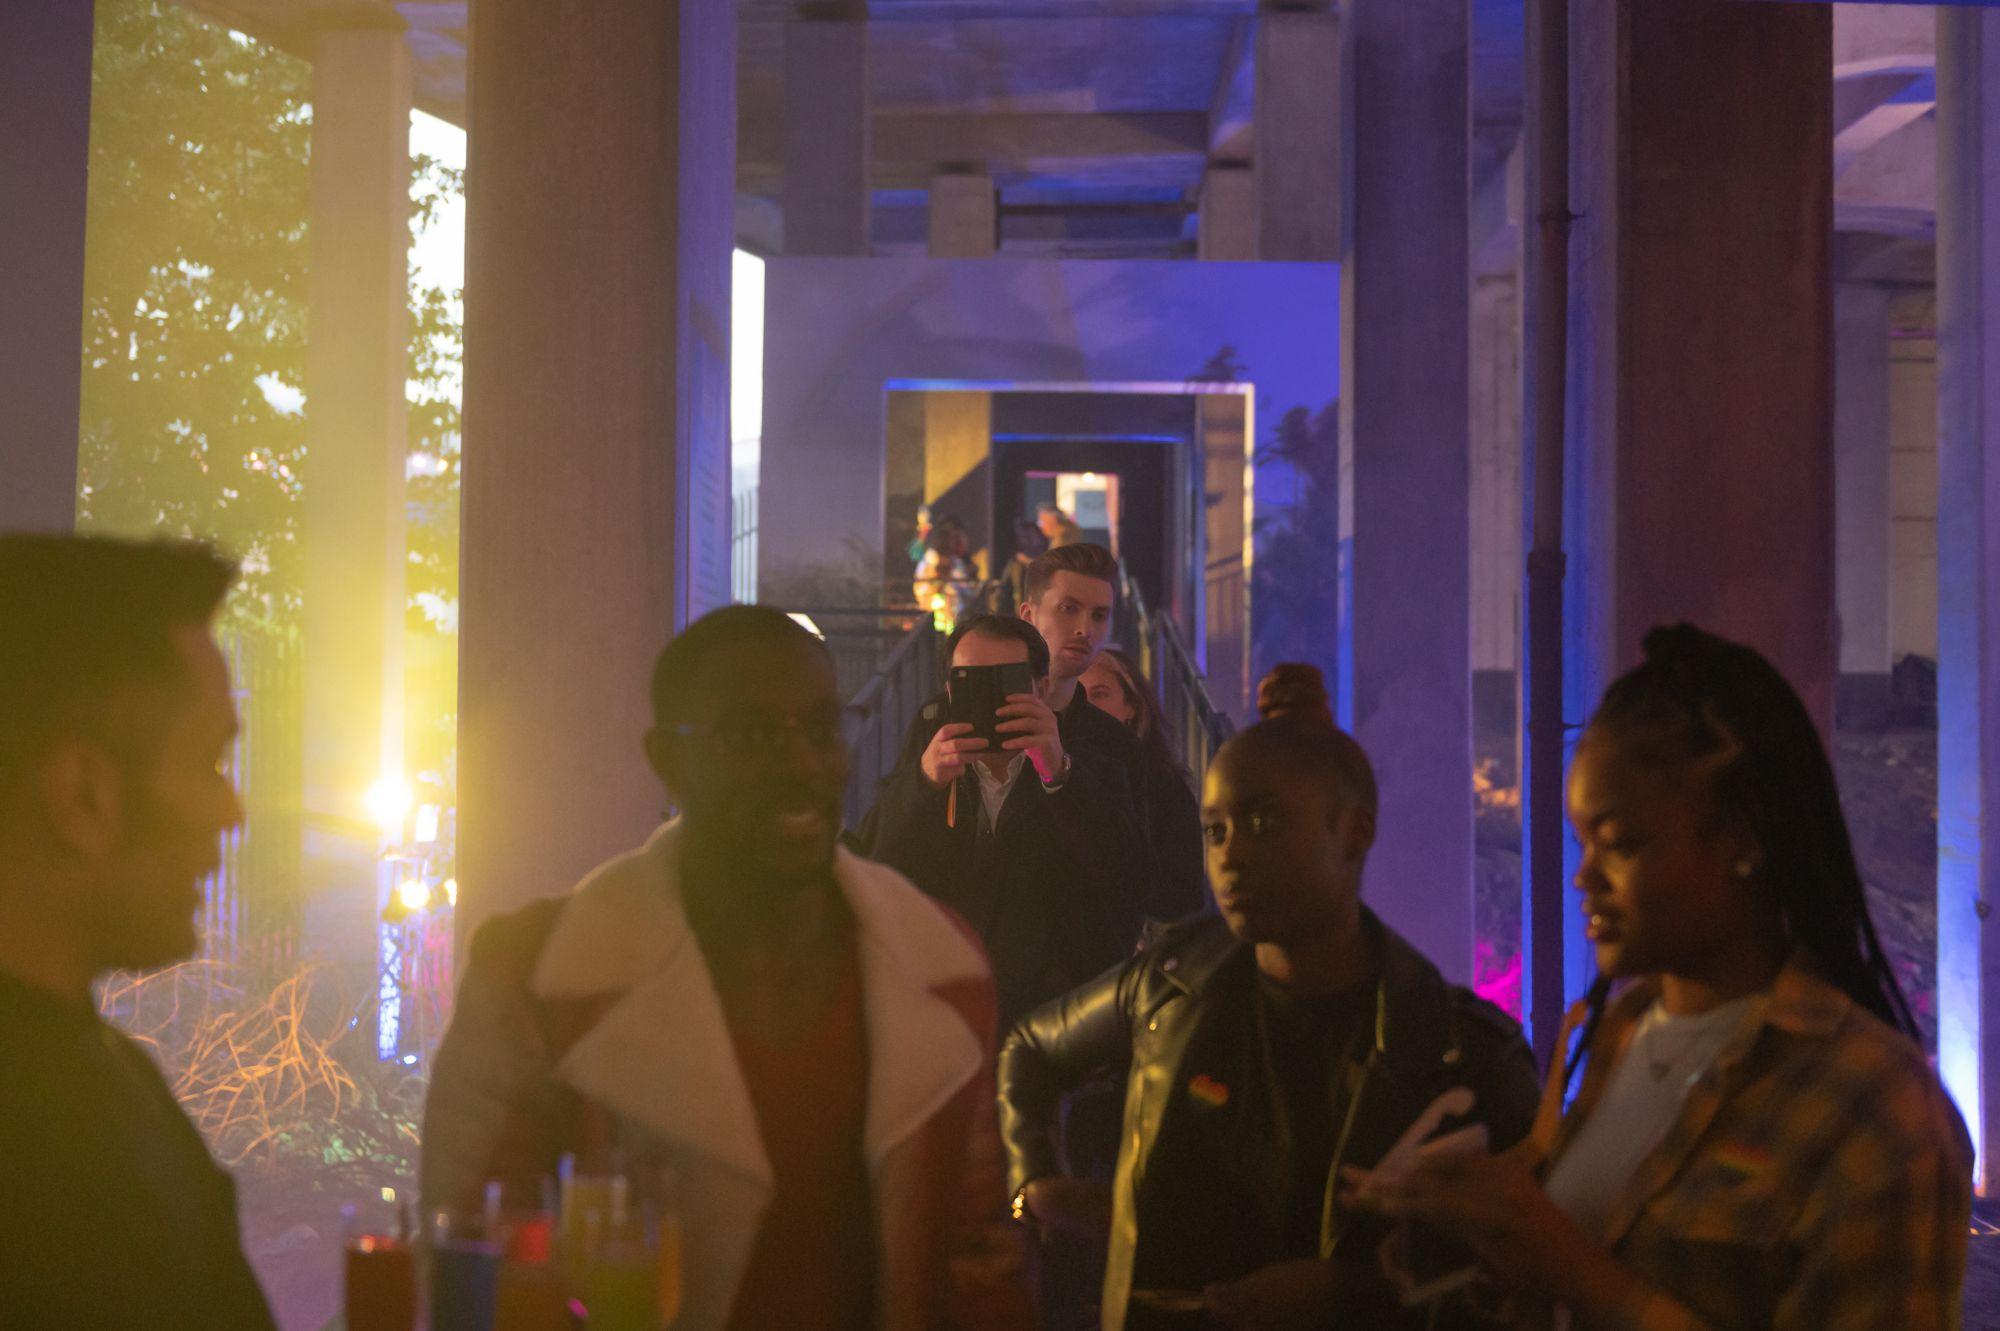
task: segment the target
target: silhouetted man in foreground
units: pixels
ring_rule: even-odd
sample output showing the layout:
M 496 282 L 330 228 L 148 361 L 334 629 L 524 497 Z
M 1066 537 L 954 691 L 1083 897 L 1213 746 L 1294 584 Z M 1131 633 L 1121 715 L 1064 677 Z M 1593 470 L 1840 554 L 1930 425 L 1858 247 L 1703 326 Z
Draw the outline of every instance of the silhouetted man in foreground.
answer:
M 532 1198 L 568 1152 L 590 1173 L 620 1168 L 643 1199 L 674 1178 L 686 1241 L 685 1331 L 795 1327 L 924 1331 L 937 1327 L 1022 1326 L 1029 1314 L 1005 1213 L 992 1098 L 993 984 L 984 956 L 965 925 L 890 869 L 835 849 L 848 767 L 833 662 L 824 645 L 778 610 L 737 605 L 702 617 L 665 648 L 656 667 L 646 755 L 681 814 L 636 850 L 604 864 L 572 892 L 491 921 L 478 932 L 427 1103 L 422 1178 L 425 1207 L 475 1211 L 488 1179 Z
M 20 535 L 0 537 L 0 1326 L 91 1331 L 271 1328 L 267 1304 L 241 1251 L 235 1193 L 149 1056 L 98 1017 L 90 986 L 108 970 L 166 965 L 194 953 L 201 882 L 219 866 L 220 836 L 243 818 L 237 795 L 221 766 L 237 728 L 226 665 L 210 633 L 234 568 L 202 545 Z

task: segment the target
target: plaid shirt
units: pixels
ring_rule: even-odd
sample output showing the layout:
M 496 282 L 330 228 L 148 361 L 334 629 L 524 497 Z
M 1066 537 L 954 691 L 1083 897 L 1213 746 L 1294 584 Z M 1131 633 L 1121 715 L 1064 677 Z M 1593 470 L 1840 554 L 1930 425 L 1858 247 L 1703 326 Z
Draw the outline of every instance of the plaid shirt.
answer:
M 1921 1331 L 1960 1326 L 1960 1296 L 1969 1230 L 1971 1146 L 1962 1121 L 1919 1049 L 1796 961 L 1781 972 L 1765 1003 L 1755 1005 L 1690 1092 L 1674 1125 L 1634 1171 L 1611 1214 L 1606 1240 L 1624 1265 L 1651 1288 L 1614 1323 L 1646 1331 L 1766 1327 L 1781 1331 Z M 1556 1077 L 1535 1134 L 1553 1164 L 1596 1106 L 1641 1017 L 1659 996 L 1656 981 L 1627 986 L 1604 1011 L 1578 1098 L 1564 1117 Z

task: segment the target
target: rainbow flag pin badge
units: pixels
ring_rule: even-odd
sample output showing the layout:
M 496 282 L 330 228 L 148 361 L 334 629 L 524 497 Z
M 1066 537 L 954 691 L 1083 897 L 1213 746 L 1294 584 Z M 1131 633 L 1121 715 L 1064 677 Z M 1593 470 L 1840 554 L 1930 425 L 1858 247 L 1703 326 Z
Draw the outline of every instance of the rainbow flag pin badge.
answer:
M 1199 1102 L 1211 1108 L 1221 1108 L 1227 1103 L 1230 1093 L 1228 1087 L 1207 1074 L 1199 1074 L 1190 1081 L 1188 1088 L 1189 1094 Z
M 1716 1166 L 1726 1173 L 1739 1180 L 1747 1180 L 1759 1176 L 1770 1167 L 1772 1160 L 1771 1152 L 1763 1148 L 1741 1143 L 1724 1143 L 1713 1152 L 1712 1158 Z

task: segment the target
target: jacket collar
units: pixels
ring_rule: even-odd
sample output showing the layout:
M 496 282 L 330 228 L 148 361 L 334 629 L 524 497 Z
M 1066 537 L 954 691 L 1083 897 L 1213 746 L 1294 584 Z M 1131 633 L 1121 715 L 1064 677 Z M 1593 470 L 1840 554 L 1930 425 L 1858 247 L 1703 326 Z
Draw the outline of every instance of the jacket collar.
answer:
M 1621 1241 L 1650 1200 L 1671 1182 L 1747 1073 L 1747 1062 L 1767 1028 L 1805 1039 L 1822 1040 L 1834 1037 L 1855 1005 L 1848 995 L 1816 974 L 1802 950 L 1794 952 L 1760 1002 L 1745 1013 L 1709 1068 L 1691 1088 L 1672 1130 L 1632 1171 L 1606 1221 L 1603 1238 L 1611 1245 Z M 1555 1143 L 1550 1161 L 1568 1147 L 1603 1093 L 1613 1067 L 1625 1055 L 1639 1021 L 1661 994 L 1658 979 L 1649 975 L 1622 988 L 1607 1008 L 1599 1035 L 1594 1039 L 1584 1085 L 1571 1112 L 1557 1123 L 1554 1116 L 1563 1088 L 1552 1075 L 1537 1122 L 1536 1139 Z
M 1718 1056 L 1718 1066 L 1742 1055 L 1757 1033 L 1767 1026 L 1787 1034 L 1814 1039 L 1826 1039 L 1837 1033 L 1855 1006 L 1853 998 L 1818 974 L 1802 948 L 1793 952 L 1778 973 L 1749 1027 Z M 1661 986 L 1656 976 L 1644 976 L 1621 987 L 1607 1010 L 1602 1027 L 1611 1035 L 1622 1036 L 1628 1023 L 1635 1022 L 1660 998 Z
M 1414 1073 L 1428 1073 L 1458 1045 L 1451 1018 L 1455 1003 L 1450 988 L 1437 968 L 1363 905 L 1361 909 L 1362 927 L 1376 965 L 1378 983 L 1373 1047 L 1386 1062 Z M 1195 932 L 1161 960 L 1160 971 L 1170 983 L 1197 999 L 1218 974 L 1253 950 L 1217 919 Z
M 542 999 L 609 998 L 601 1017 L 561 1058 L 557 1073 L 575 1089 L 664 1138 L 769 1187 L 773 1178 L 717 993 L 682 905 L 678 822 L 662 826 L 643 846 L 598 868 L 571 895 L 537 965 L 531 988 Z M 870 1066 L 864 1149 L 873 1171 L 984 1067 L 984 1041 L 945 994 L 956 986 L 986 984 L 988 970 L 971 936 L 897 873 L 839 850 L 834 875 L 855 920 Z

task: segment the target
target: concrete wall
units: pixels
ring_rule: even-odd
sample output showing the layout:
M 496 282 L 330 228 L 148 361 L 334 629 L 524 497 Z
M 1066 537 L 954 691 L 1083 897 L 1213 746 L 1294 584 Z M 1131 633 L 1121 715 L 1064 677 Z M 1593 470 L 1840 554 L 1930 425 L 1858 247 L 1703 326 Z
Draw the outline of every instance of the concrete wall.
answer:
M 655 656 L 679 623 L 730 595 L 729 367 L 733 230 L 735 11 L 725 0 L 596 0 L 589 5 L 483 0 L 474 33 L 468 205 L 460 716 L 460 939 L 488 915 L 563 888 L 604 858 L 635 845 L 658 823 L 663 799 L 638 743 L 651 721 L 646 685 Z
M 1324 407 L 1338 395 L 1338 268 L 1329 264 L 1196 264 L 1161 262 L 780 258 L 769 263 L 760 547 L 760 598 L 778 603 L 819 599 L 873 585 L 882 566 L 887 389 L 891 386 L 968 387 L 1186 382 L 1202 378 L 1211 361 L 1230 348 L 1254 387 L 1254 442 L 1262 444 L 1286 409 Z
M 1935 332 L 1935 297 L 1927 291 L 1896 296 L 1890 306 L 1890 329 L 1904 331 L 1889 342 L 1890 455 L 1889 642 L 1891 664 L 1910 653 L 1936 660 L 1938 649 L 1938 378 L 1935 336 L 1907 336 L 1910 332 Z
M 94 10 L 88 0 L 64 4 L 0 5 L 0 311 L 0 404 L 4 404 L 4 480 L 0 480 L 0 529 L 66 531 L 73 526 L 77 504 L 84 259 Z
M 991 393 L 971 391 L 921 394 L 924 414 L 924 503 L 933 507 L 933 521 L 948 515 L 956 517 L 967 532 L 972 553 L 989 551 L 997 535 L 991 530 L 992 478 L 988 463 L 993 444 L 993 401 Z

